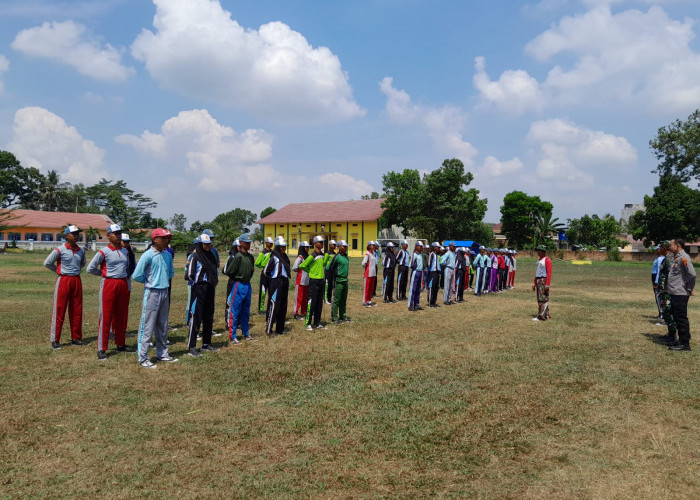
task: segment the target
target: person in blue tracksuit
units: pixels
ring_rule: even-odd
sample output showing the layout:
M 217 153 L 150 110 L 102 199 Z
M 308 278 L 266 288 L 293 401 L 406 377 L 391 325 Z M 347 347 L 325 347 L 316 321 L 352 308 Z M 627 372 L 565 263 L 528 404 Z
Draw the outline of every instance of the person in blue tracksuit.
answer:
M 486 254 L 486 248 L 483 246 L 479 246 L 479 254 L 476 255 L 472 263 L 475 270 L 475 276 L 474 295 L 480 296 L 484 293 L 487 280 L 487 272 L 490 267 L 490 260 Z
M 422 310 L 419 304 L 420 302 L 420 295 L 423 284 L 423 273 L 424 267 L 423 254 L 423 242 L 417 241 L 415 245 L 415 249 L 410 261 L 410 265 L 411 273 L 409 281 L 408 307 L 409 311 L 413 311 Z
M 408 242 L 404 239 L 401 243 L 401 249 L 398 253 L 396 259 L 396 263 L 398 271 L 397 285 L 398 287 L 397 296 L 397 300 L 406 300 L 406 293 L 408 282 L 409 267 L 411 254 L 408 248 Z
M 240 345 L 236 332 L 239 325 L 246 341 L 255 341 L 250 334 L 249 318 L 252 293 L 251 280 L 254 273 L 254 259 L 250 252 L 251 240 L 248 235 L 242 235 L 237 240 L 239 244 L 236 255 L 228 258 L 223 272 L 229 277 L 232 284 L 231 290 L 227 298 L 227 302 L 229 309 L 228 328 L 230 345 Z
M 428 257 L 428 273 L 429 303 L 429 307 L 436 308 L 440 307 L 437 303 L 437 298 L 439 289 L 439 285 L 441 273 L 440 253 L 440 245 L 438 242 L 434 242 L 431 246 L 432 250 Z

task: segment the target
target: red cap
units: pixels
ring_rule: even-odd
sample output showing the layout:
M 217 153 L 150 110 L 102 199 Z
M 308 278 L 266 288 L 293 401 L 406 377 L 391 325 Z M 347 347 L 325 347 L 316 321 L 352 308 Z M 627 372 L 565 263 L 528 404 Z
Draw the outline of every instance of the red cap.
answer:
M 169 230 L 161 228 L 157 228 L 152 231 L 151 235 L 151 239 L 153 239 L 157 237 L 165 237 L 172 236 L 172 234 Z

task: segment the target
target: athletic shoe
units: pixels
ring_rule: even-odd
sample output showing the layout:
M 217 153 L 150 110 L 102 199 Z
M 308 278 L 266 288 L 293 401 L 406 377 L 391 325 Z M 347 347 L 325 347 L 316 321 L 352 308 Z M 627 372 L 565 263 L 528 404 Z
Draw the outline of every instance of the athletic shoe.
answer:
M 233 338 L 230 342 L 230 345 L 240 345 L 241 343 L 237 338 Z
M 223 333 L 219 332 L 220 333 L 214 332 L 213 332 L 212 336 L 215 337 L 219 337 L 223 335 Z
M 154 369 L 157 368 L 157 365 L 153 363 L 149 360 L 147 360 L 140 363 L 140 366 L 144 368 Z
M 167 355 L 167 356 L 155 358 L 159 362 L 170 362 L 168 363 L 178 362 L 178 359 Z
M 136 349 L 126 346 L 119 346 L 116 348 L 117 352 L 136 352 Z
M 200 350 L 201 351 L 217 352 L 219 351 L 219 347 L 215 347 L 209 344 L 203 344 Z
M 413 307 L 409 307 L 408 310 L 409 311 L 414 312 L 417 310 Z
M 190 348 L 188 352 L 188 355 L 194 357 L 200 357 L 201 355 L 201 353 L 195 348 Z
M 416 305 L 415 310 L 418 311 L 424 310 L 425 309 L 419 306 L 417 306 Z
M 51 343 L 51 346 L 53 350 L 57 350 L 61 349 L 61 346 L 59 342 L 54 341 L 54 342 Z
M 253 337 L 249 335 L 244 337 L 246 341 L 248 341 L 253 342 L 258 340 L 254 338 L 251 338 Z
M 348 322 L 353 322 L 352 318 L 346 316 L 346 317 L 341 319 L 341 321 Z
M 71 343 L 73 345 L 79 346 L 83 346 L 88 345 L 88 343 L 80 339 L 76 340 L 72 340 Z
M 304 319 L 304 316 L 295 314 L 293 317 L 294 320 L 299 320 Z
M 333 304 L 332 303 L 326 300 L 324 300 L 324 304 L 329 305 Z
M 103 361 L 108 359 L 107 355 L 105 351 L 98 351 L 97 354 L 97 358 L 99 361 Z
M 319 324 L 314 326 L 315 329 L 327 329 L 327 327 L 326 326 L 322 324 Z
M 677 344 L 670 345 L 668 349 L 674 351 L 691 351 L 689 344 L 683 344 L 677 343 Z
M 175 342 L 170 340 L 167 340 L 166 342 L 166 346 L 171 346 L 175 345 Z
M 312 325 L 308 325 L 306 328 L 307 331 L 312 331 L 313 329 Z
M 537 322 L 541 321 L 540 318 L 536 317 L 535 317 L 533 318 L 532 319 L 532 320 Z
M 342 320 L 338 319 L 332 319 L 331 323 L 335 325 L 337 325 L 342 323 Z
M 169 326 L 168 329 L 168 331 L 177 331 L 177 328 L 173 327 L 174 326 Z
M 666 323 L 662 322 L 659 322 L 655 323 L 655 326 L 667 326 Z

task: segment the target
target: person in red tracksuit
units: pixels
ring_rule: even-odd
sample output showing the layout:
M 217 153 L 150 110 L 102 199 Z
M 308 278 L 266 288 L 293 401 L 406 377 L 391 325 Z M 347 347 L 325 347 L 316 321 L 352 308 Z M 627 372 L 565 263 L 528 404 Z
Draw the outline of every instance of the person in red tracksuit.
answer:
M 107 227 L 107 237 L 110 243 L 105 248 L 98 251 L 89 264 L 87 268 L 88 273 L 102 277 L 99 294 L 99 312 L 97 346 L 97 356 L 99 361 L 107 360 L 106 350 L 108 346 L 110 328 L 114 333 L 114 337 L 118 352 L 135 352 L 135 350 L 126 346 L 126 331 L 128 319 L 128 311 L 130 295 L 128 279 L 136 266 L 130 259 L 129 252 L 122 243 L 122 231 L 120 226 L 115 223 Z
M 363 299 L 363 305 L 366 307 L 371 307 L 376 304 L 372 301 L 373 294 L 376 287 L 377 273 L 377 258 L 374 247 L 373 242 L 371 242 L 367 245 L 367 249 L 362 262 L 362 266 L 364 270 Z
M 66 243 L 54 249 L 44 261 L 44 266 L 58 275 L 55 286 L 50 338 L 53 350 L 61 349 L 60 339 L 62 329 L 67 309 L 71 329 L 72 345 L 87 345 L 82 339 L 82 285 L 80 274 L 86 263 L 85 250 L 77 245 L 77 239 L 81 231 L 76 225 L 68 225 L 64 231 Z

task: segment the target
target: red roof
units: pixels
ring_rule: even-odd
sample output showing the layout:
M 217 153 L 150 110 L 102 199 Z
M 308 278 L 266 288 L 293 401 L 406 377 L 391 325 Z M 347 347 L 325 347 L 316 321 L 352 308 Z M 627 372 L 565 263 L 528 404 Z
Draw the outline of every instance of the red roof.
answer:
M 14 219 L 7 221 L 7 224 L 21 228 L 49 228 L 62 229 L 69 224 L 73 224 L 77 226 L 81 229 L 86 229 L 90 226 L 100 230 L 105 230 L 112 222 L 108 216 L 101 214 L 96 214 L 65 212 L 52 212 L 29 210 L 17 209 L 13 211 Z
M 332 202 L 300 203 L 293 203 L 285 206 L 273 213 L 257 221 L 258 224 L 295 223 L 304 222 L 304 223 L 340 221 L 376 221 L 382 214 L 384 210 L 381 206 L 385 199 L 371 199 L 369 200 L 359 200 Z

